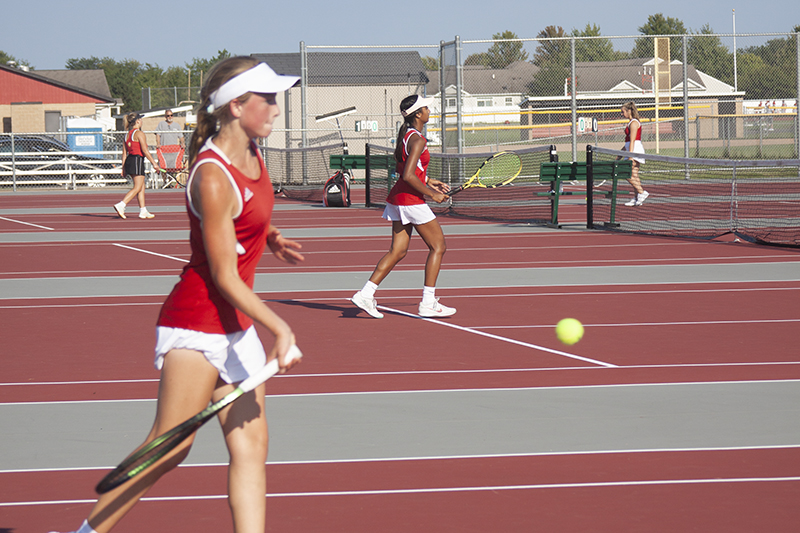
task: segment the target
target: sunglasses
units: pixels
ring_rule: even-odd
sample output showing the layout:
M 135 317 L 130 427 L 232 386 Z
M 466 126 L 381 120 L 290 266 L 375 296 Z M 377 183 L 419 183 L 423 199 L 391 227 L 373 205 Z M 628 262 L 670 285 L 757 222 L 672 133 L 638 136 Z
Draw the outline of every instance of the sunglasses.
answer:
M 165 115 L 166 118 L 171 118 L 174 116 L 170 114 L 171 115 Z

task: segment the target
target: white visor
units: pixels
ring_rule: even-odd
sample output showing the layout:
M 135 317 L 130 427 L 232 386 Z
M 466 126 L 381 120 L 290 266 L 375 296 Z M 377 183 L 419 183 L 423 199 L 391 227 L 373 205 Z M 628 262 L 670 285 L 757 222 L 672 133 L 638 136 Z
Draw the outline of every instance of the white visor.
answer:
M 224 106 L 236 98 L 250 92 L 266 94 L 282 92 L 290 88 L 300 79 L 296 76 L 279 75 L 265 63 L 259 63 L 258 65 L 235 76 L 226 82 L 210 96 L 211 103 L 208 107 L 209 113 Z
M 418 96 L 416 101 L 410 108 L 406 110 L 401 112 L 404 117 L 408 117 L 414 113 L 418 110 L 424 107 L 429 107 L 434 102 L 435 98 L 433 97 L 426 97 Z

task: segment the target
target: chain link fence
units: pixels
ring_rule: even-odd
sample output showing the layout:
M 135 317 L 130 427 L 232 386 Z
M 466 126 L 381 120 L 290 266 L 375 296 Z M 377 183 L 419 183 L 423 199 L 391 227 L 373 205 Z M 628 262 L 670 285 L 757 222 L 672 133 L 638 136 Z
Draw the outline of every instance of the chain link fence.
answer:
M 122 146 L 127 132 L 121 131 L 101 132 L 55 132 L 15 134 L 0 134 L 0 191 L 5 190 L 57 188 L 72 190 L 80 188 L 127 187 L 132 185 L 131 176 L 122 176 Z M 146 159 L 146 187 L 158 188 L 177 185 L 169 177 L 185 165 L 186 161 L 175 162 L 172 169 L 160 152 L 155 145 L 155 131 L 146 131 L 150 153 L 162 167 L 168 169 L 167 174 L 155 173 Z M 187 146 L 192 132 L 184 130 L 183 134 Z
M 485 40 L 453 40 L 434 46 L 408 46 L 392 52 L 376 47 L 353 47 L 342 53 L 341 47 L 301 46 L 301 62 L 304 66 L 300 100 L 300 131 L 293 138 L 305 143 L 342 141 L 357 150 L 367 142 L 391 146 L 400 120 L 398 102 L 410 93 L 437 97 L 426 134 L 432 147 L 443 152 L 470 152 L 555 144 L 562 155 L 578 161 L 584 157 L 586 143 L 615 148 L 623 145 L 626 122 L 619 111 L 622 104 L 634 100 L 640 112 L 646 150 L 667 155 L 720 158 L 793 158 L 800 152 L 797 109 L 800 80 L 797 67 L 800 48 L 796 34 L 712 34 L 705 31 L 684 35 L 603 37 L 564 35 L 563 30 L 551 28 L 552 37 Z M 319 117 L 337 109 L 352 109 L 349 116 L 320 126 Z
M 442 41 L 437 44 L 382 46 L 307 46 L 303 41 L 297 54 L 254 54 L 281 73 L 299 75 L 302 81 L 279 99 L 282 115 L 264 146 L 272 150 L 312 150 L 338 144 L 342 153 L 363 154 L 367 143 L 392 148 L 401 120 L 398 103 L 410 93 L 436 97 L 425 133 L 433 151 L 458 153 L 487 152 L 555 144 L 562 160 L 584 160 L 586 144 L 618 149 L 623 144 L 626 122 L 619 112 L 623 102 L 634 101 L 640 112 L 644 145 L 648 152 L 681 157 L 752 159 L 796 158 L 800 153 L 800 123 L 798 117 L 800 42 L 796 33 L 746 34 L 712 34 L 704 30 L 686 35 L 630 36 L 568 35 L 560 28 L 548 27 L 535 38 Z M 106 132 L 91 153 L 70 146 L 65 133 L 47 135 L 63 144 L 47 155 L 37 152 L 36 141 L 0 135 L 0 186 L 80 186 L 95 183 L 114 184 L 119 171 L 105 166 L 119 164 L 121 132 Z M 144 88 L 143 101 L 151 108 L 170 107 L 199 100 L 196 87 L 173 87 L 164 89 Z M 304 185 L 319 182 L 324 166 L 306 167 L 302 158 L 290 166 Z M 353 178 L 364 178 L 361 170 Z

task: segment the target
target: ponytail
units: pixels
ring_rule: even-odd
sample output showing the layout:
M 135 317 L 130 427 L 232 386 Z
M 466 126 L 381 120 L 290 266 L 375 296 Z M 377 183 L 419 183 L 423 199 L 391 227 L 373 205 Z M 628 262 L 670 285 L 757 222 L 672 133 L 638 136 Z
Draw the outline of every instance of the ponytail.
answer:
M 394 155 L 395 159 L 398 164 L 403 162 L 404 148 L 404 140 L 407 132 L 410 126 L 409 120 L 405 120 L 401 126 L 399 130 L 395 148 Z

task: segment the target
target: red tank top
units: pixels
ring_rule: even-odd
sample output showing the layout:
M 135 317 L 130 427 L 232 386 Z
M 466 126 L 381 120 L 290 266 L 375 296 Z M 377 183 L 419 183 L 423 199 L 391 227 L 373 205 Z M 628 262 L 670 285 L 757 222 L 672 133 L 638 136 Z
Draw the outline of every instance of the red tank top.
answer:
M 408 155 L 408 143 L 411 135 L 419 135 L 426 144 L 417 163 L 415 170 L 415 174 L 423 184 L 427 184 L 427 170 L 430 160 L 430 154 L 428 150 L 427 141 L 421 133 L 413 128 L 409 128 L 404 137 L 403 142 L 403 152 L 402 162 L 397 164 L 396 169 L 398 180 L 392 188 L 387 198 L 387 203 L 400 206 L 409 205 L 417 205 L 425 203 L 424 196 L 412 188 L 402 177 Z
M 637 130 L 636 139 L 632 139 L 634 141 L 638 140 L 641 141 L 641 137 L 642 133 L 641 123 L 636 119 L 631 119 L 631 120 L 625 129 L 625 142 L 631 143 L 630 135 L 631 125 L 635 120 L 639 125 Z
M 128 155 L 135 155 L 142 156 L 144 155 L 141 149 L 141 144 L 137 141 L 134 140 L 133 135 L 139 130 L 134 129 L 126 132 L 125 144 Z
M 203 164 L 216 164 L 227 174 L 239 197 L 240 213 L 233 220 L 237 239 L 238 269 L 240 277 L 252 289 L 254 284 L 255 270 L 265 248 L 274 204 L 274 194 L 267 170 L 256 146 L 251 145 L 257 155 L 262 169 L 260 179 L 253 181 L 233 166 L 225 154 L 209 140 L 193 165 L 186 188 L 186 202 L 190 225 L 191 259 L 182 272 L 181 277 L 162 307 L 157 324 L 161 326 L 180 328 L 210 333 L 226 334 L 245 330 L 253 324 L 252 320 L 234 307 L 223 298 L 212 279 L 203 241 L 201 220 L 193 209 L 190 196 L 191 182 L 198 167 Z

